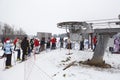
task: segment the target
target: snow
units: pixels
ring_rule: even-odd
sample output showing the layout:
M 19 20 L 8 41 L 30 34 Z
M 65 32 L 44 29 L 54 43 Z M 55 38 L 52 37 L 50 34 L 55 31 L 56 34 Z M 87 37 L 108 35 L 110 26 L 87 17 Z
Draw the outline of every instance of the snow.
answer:
M 14 66 L 9 69 L 4 70 L 5 65 L 4 63 L 5 59 L 0 59 L 0 80 L 120 80 L 119 75 L 120 77 L 120 54 L 112 54 L 108 51 L 106 50 L 104 57 L 105 62 L 111 65 L 112 65 L 113 68 L 100 68 L 92 66 L 85 65 L 79 64 L 77 62 L 82 61 L 84 61 L 88 59 L 91 59 L 93 55 L 93 53 L 91 50 L 87 49 L 86 49 L 83 51 L 79 51 L 78 48 L 76 48 L 72 50 L 70 50 L 71 55 L 67 55 L 69 51 L 68 49 L 58 48 L 55 50 L 48 50 L 41 52 L 39 53 L 41 54 L 32 55 L 29 59 L 24 62 L 20 63 L 15 61 L 15 60 L 17 53 L 15 52 L 12 56 L 12 65 Z M 62 70 L 70 63 L 74 61 L 77 61 L 74 65 L 70 67 L 65 70 Z M 0 55 L 2 55 L 3 51 L 1 49 L 0 51 Z M 14 57 L 15 55 L 15 59 Z

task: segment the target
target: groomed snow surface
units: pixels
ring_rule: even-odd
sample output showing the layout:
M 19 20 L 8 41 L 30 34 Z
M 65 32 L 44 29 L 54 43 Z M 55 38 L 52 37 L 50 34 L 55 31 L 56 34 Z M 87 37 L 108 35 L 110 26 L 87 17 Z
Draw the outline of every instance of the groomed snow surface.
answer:
M 78 51 L 80 50 L 76 49 L 70 50 L 71 55 L 68 55 L 69 50 L 68 49 L 58 48 L 55 50 L 48 50 L 41 52 L 40 53 L 40 54 L 33 55 L 33 53 L 32 52 L 32 56 L 28 58 L 29 59 L 25 61 L 20 63 L 21 62 L 17 62 L 16 59 L 17 52 L 15 52 L 12 56 L 12 65 L 14 66 L 9 69 L 4 70 L 5 64 L 4 65 L 5 59 L 0 59 L 0 80 L 120 80 L 120 54 L 111 54 L 110 52 L 106 51 L 104 57 L 105 62 L 111 65 L 112 65 L 113 68 L 100 68 L 92 66 L 85 65 L 79 64 L 77 62 L 82 61 L 84 61 L 88 59 L 91 59 L 93 55 L 93 52 L 90 50 Z M 74 61 L 77 61 L 75 64 L 65 70 L 62 70 L 70 63 Z M 0 55 L 2 55 L 3 51 L 1 49 L 0 51 Z

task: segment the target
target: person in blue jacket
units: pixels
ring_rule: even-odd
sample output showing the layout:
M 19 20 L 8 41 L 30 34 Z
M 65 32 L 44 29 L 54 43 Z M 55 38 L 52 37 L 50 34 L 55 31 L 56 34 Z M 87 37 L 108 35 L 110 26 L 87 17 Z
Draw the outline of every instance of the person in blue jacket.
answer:
M 4 51 L 6 59 L 5 66 L 5 68 L 9 68 L 12 67 L 11 63 L 12 51 L 12 47 L 10 43 L 10 40 L 7 40 L 4 46 Z

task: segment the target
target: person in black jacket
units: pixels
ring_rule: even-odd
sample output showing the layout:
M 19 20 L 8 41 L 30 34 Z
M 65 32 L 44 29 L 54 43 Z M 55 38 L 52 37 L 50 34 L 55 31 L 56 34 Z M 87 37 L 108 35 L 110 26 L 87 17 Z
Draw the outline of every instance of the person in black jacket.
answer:
M 64 40 L 61 36 L 59 42 L 60 40 L 60 48 L 64 48 L 63 47 Z
M 40 43 L 40 52 L 44 50 L 45 50 L 45 37 L 43 37 Z
M 30 43 L 31 51 L 30 49 L 31 53 L 34 47 L 34 38 L 32 39 L 30 39 Z
M 27 37 L 24 37 L 24 38 L 21 43 L 21 47 L 23 52 L 22 57 L 22 61 L 24 61 L 25 60 L 28 53 L 26 52 L 28 52 L 29 42 L 27 39 Z
M 48 37 L 48 39 L 46 43 L 46 49 L 49 49 L 51 45 L 50 44 L 50 37 Z

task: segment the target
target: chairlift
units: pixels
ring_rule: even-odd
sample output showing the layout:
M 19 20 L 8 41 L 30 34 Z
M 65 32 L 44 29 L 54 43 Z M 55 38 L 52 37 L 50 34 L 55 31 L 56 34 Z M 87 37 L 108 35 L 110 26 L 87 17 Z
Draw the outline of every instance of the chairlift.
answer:
M 80 41 L 81 39 L 80 39 L 81 37 L 80 36 L 84 37 L 84 34 L 87 32 L 88 32 L 88 29 L 91 29 L 91 28 L 89 28 L 91 26 L 88 23 L 85 22 L 77 22 L 77 21 L 62 22 L 57 24 L 57 26 L 58 28 L 63 28 L 63 29 L 66 29 L 66 32 L 69 33 L 69 36 L 72 41 L 77 41 L 77 42 Z M 89 30 L 89 31 L 91 31 Z

